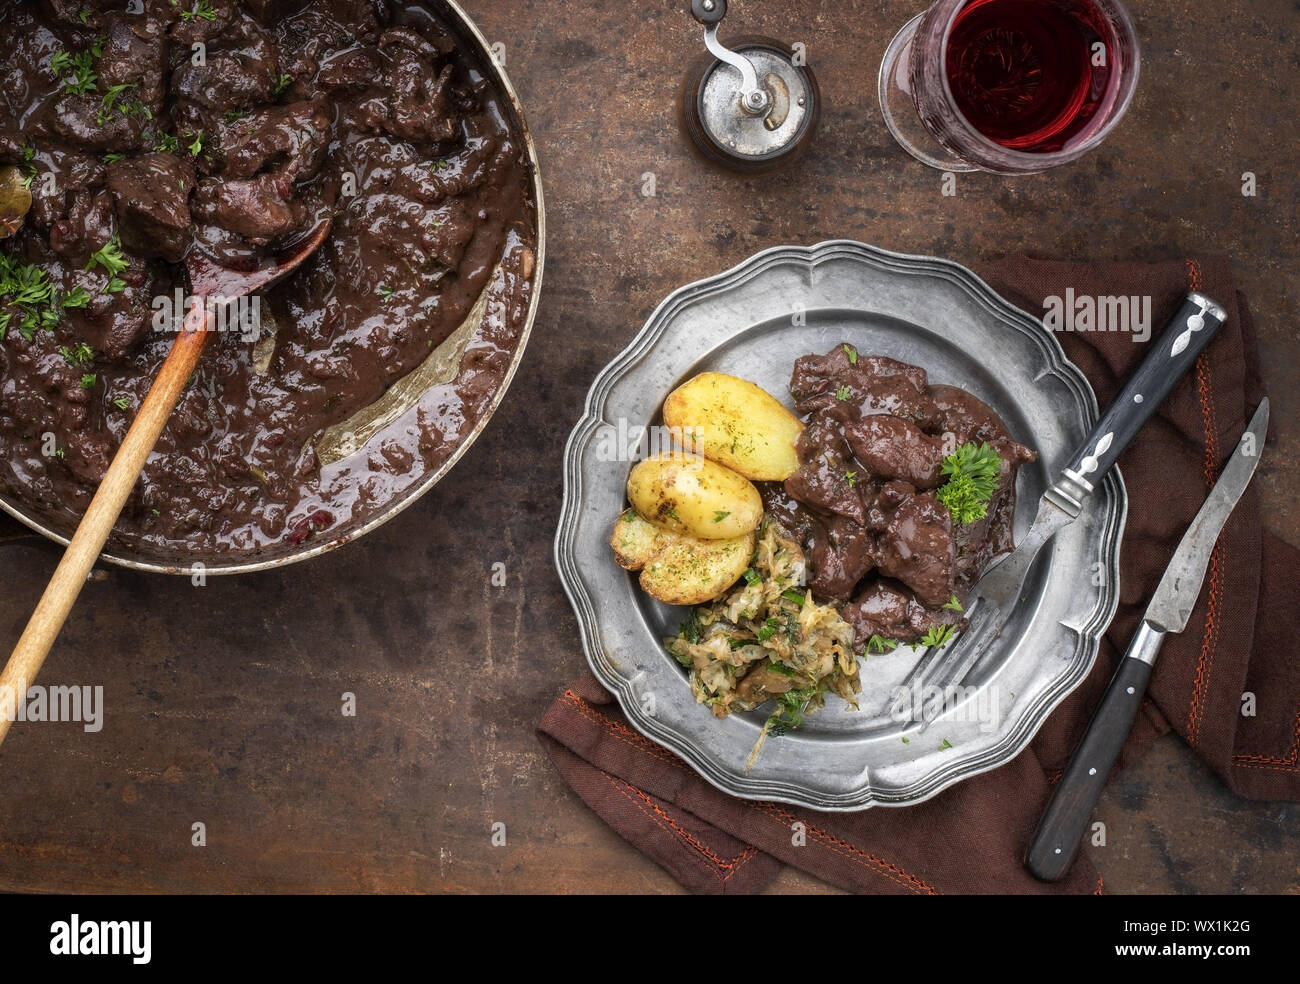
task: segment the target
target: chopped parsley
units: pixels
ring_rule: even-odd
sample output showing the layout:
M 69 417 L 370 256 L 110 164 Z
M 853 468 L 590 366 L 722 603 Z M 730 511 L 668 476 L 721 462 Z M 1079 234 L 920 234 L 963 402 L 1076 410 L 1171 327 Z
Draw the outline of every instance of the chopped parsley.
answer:
M 199 0 L 190 10 L 181 12 L 180 16 L 183 22 L 189 22 L 199 19 L 205 20 L 209 22 L 215 21 L 216 17 L 216 12 L 208 0 Z
M 719 523 L 731 515 L 731 511 L 723 511 L 719 510 L 714 513 L 713 523 Z
M 57 351 L 68 365 L 79 368 L 89 365 L 94 360 L 94 349 L 89 345 L 83 342 L 71 347 L 67 346 L 60 346 Z
M 997 486 L 1001 463 L 997 451 L 988 444 L 968 442 L 961 445 L 943 460 L 942 472 L 949 480 L 936 493 L 937 500 L 947 508 L 957 522 L 964 525 L 986 517 L 988 503 Z
M 180 149 L 180 144 L 178 139 L 173 135 L 166 133 L 154 134 L 154 145 L 156 151 L 161 152 L 178 153 Z
M 877 634 L 873 634 L 869 639 L 866 645 L 865 652 L 869 654 L 873 652 L 881 653 L 894 650 L 900 645 L 897 640 L 885 638 Z
M 698 644 L 701 638 L 701 630 L 696 609 L 692 608 L 687 617 L 679 626 L 680 635 L 688 642 L 694 644 Z
M 96 121 L 101 127 L 109 120 L 115 110 L 123 116 L 128 118 L 138 103 L 129 103 L 121 98 L 122 94 L 128 90 L 137 88 L 136 83 L 124 83 L 110 86 L 101 99 L 101 106 L 97 114 Z
M 956 629 L 951 625 L 936 625 L 931 626 L 920 640 L 920 644 L 926 647 L 936 647 L 944 645 L 953 638 Z
M 125 396 L 112 400 L 112 404 L 122 411 L 130 410 L 131 404 L 131 400 Z
M 855 347 L 845 343 L 842 347 L 848 357 L 850 364 L 857 365 L 858 353 Z
M 93 388 L 97 382 L 97 374 L 90 373 L 92 374 L 84 374 L 81 378 L 80 387 L 87 390 Z
M 54 328 L 60 323 L 62 311 L 68 307 L 85 307 L 84 291 L 75 290 L 64 297 L 43 269 L 34 265 L 17 263 L 8 253 L 0 251 L 0 341 L 5 338 L 11 325 L 29 340 L 33 339 L 37 330 Z M 18 318 L 17 325 L 12 325 L 16 313 Z
M 964 610 L 963 606 L 957 598 L 955 594 L 951 594 L 949 600 L 941 607 L 945 610 L 949 610 L 957 612 L 963 612 Z
M 747 568 L 744 573 L 743 576 L 748 586 L 754 586 L 758 585 L 762 582 L 762 578 L 760 574 L 752 568 Z
M 845 386 L 840 386 L 836 391 L 836 398 L 841 401 L 845 401 L 851 398 L 852 393 L 849 387 Z

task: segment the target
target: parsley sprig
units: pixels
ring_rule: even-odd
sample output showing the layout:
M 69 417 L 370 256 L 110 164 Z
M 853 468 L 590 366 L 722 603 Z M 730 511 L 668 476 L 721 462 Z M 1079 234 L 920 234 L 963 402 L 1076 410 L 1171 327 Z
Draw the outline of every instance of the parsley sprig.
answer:
M 63 81 L 63 92 L 72 95 L 83 95 L 97 90 L 99 82 L 95 64 L 96 54 L 94 50 L 70 54 L 63 48 L 51 55 L 49 66 L 52 75 Z
M 114 235 L 102 248 L 92 254 L 85 269 L 90 272 L 96 265 L 101 266 L 112 278 L 116 278 L 128 268 L 130 264 L 121 251 L 120 235 Z
M 949 511 L 958 523 L 969 524 L 985 517 L 988 503 L 997 486 L 1000 469 L 1000 459 L 995 449 L 986 443 L 966 442 L 943 460 L 942 472 L 949 480 L 936 492 L 936 497 Z

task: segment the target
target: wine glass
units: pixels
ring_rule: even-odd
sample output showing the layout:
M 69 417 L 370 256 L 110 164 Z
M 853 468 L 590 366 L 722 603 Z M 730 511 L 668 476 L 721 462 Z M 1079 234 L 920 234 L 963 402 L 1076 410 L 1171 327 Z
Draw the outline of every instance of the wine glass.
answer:
M 1132 99 L 1139 74 L 1140 51 L 1132 18 L 1117 0 L 938 0 L 903 27 L 886 51 L 877 83 L 884 120 L 897 142 L 916 159 L 947 172 L 983 170 L 1008 174 L 1037 172 L 1075 160 L 1101 143 L 1122 118 Z

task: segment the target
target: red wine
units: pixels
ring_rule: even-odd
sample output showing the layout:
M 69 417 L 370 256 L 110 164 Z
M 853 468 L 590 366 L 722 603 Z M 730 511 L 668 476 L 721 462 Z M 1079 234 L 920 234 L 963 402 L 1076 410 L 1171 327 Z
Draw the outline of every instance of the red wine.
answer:
M 1106 20 L 1090 0 L 972 0 L 955 18 L 946 47 L 945 70 L 954 101 L 969 123 L 984 136 L 1009 149 L 1032 153 L 1054 152 L 1086 134 L 1110 88 L 1119 82 L 1114 68 L 1114 38 Z

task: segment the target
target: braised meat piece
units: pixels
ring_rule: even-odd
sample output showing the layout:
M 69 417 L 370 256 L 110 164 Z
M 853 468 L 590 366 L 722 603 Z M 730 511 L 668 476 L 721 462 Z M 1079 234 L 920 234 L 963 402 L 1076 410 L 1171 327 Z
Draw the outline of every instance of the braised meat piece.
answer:
M 302 10 L 310 0 L 241 0 L 242 6 L 265 26 L 272 27 L 284 19 Z
M 901 480 L 921 489 L 936 488 L 941 482 L 941 469 L 945 453 L 943 440 L 929 436 L 905 419 L 885 414 L 877 414 L 862 418 L 859 422 L 845 426 L 844 435 L 856 459 L 871 476 L 887 480 L 894 479 Z
M 792 496 L 779 484 L 763 483 L 760 489 L 766 511 L 776 522 L 803 550 L 808 567 L 808 586 L 817 599 L 848 600 L 856 586 L 875 564 L 876 541 L 869 531 L 852 520 L 842 516 L 824 517 Z
M 101 89 L 107 92 L 110 87 L 127 86 L 115 100 L 112 111 L 119 115 L 132 114 L 144 116 L 146 120 L 160 118 L 163 109 L 166 45 L 160 28 L 151 19 L 123 17 L 115 14 L 109 16 L 102 51 L 96 66 Z M 139 105 L 149 109 L 147 117 L 139 111 Z
M 1016 466 L 1037 460 L 1037 453 L 1013 440 L 1003 422 L 989 406 L 964 389 L 945 385 L 933 385 L 930 390 L 940 414 L 944 430 L 953 434 L 959 444 L 969 441 L 986 442 L 996 447 L 1004 461 Z
M 869 496 L 863 497 L 868 488 L 865 476 L 859 474 L 843 435 L 841 427 L 835 421 L 818 417 L 798 437 L 796 450 L 801 466 L 785 483 L 787 492 L 796 500 L 834 514 L 845 516 L 860 524 L 865 523 Z
M 324 96 L 290 105 L 273 107 L 250 114 L 229 129 L 220 149 L 218 173 L 228 178 L 248 179 L 267 169 L 290 183 L 313 177 L 321 170 L 329 144 L 333 114 L 332 104 Z
M 189 58 L 173 70 L 171 88 L 174 95 L 180 99 L 220 113 L 249 108 L 271 101 L 273 91 L 280 80 L 278 48 L 267 30 L 241 11 L 232 19 L 229 29 L 212 35 L 211 41 L 195 36 L 209 45 L 202 65 Z M 192 21 L 172 26 L 172 35 L 189 47 Z M 207 32 L 212 25 L 194 30 Z
M 124 114 L 118 111 L 104 112 L 103 96 L 96 94 L 65 94 L 56 99 L 48 125 L 52 134 L 62 141 L 82 150 L 100 152 L 107 151 L 120 152 L 136 150 L 142 146 L 142 137 L 146 124 L 144 117 L 138 113 Z
M 385 98 L 369 100 L 365 106 L 369 116 L 367 123 L 398 138 L 415 142 L 440 143 L 453 141 L 460 132 L 460 120 L 453 104 L 451 89 L 454 71 L 450 64 L 434 68 L 442 53 L 429 41 L 410 29 L 396 29 L 384 32 L 379 44 L 390 60 L 383 73 Z
M 807 555 L 813 574 L 808 584 L 815 597 L 842 600 L 850 598 L 857 585 L 877 562 L 877 546 L 875 538 L 862 526 L 842 516 L 836 516 L 823 527 L 825 533 L 813 537 Z
M 250 180 L 205 180 L 199 186 L 195 215 L 200 220 L 241 236 L 257 245 L 266 245 L 293 232 L 306 224 L 307 210 L 301 202 L 294 200 L 271 174 L 262 174 Z
M 108 185 L 119 221 L 123 243 L 142 256 L 159 258 L 179 263 L 191 240 L 191 216 L 188 201 L 196 181 L 193 166 L 172 153 L 155 153 L 114 163 L 108 169 Z
M 956 585 L 957 559 L 952 517 L 944 507 L 938 503 L 933 493 L 922 493 L 908 498 L 894 511 L 884 532 L 880 535 L 878 565 L 881 573 L 903 582 L 911 588 L 920 602 L 928 607 L 940 607 L 952 597 Z
M 112 237 L 114 230 L 113 206 L 109 197 L 79 190 L 73 197 L 73 202 L 65 217 L 56 220 L 50 228 L 49 240 L 52 251 L 79 265 L 85 265 L 92 253 Z
M 905 644 L 919 641 L 931 627 L 937 625 L 964 626 L 964 620 L 958 612 L 927 608 L 904 585 L 882 578 L 872 582 L 842 610 L 842 617 L 854 628 L 857 645 L 863 648 L 873 635 Z
M 796 361 L 789 389 L 797 401 L 796 412 L 802 415 L 839 407 L 840 414 L 850 410 L 854 416 L 889 414 L 908 420 L 924 430 L 932 432 L 940 425 L 941 417 L 927 389 L 927 376 L 923 369 L 885 357 L 861 354 L 850 346 L 839 345 L 824 356 L 803 356 Z
M 104 9 L 111 6 L 111 0 L 40 0 L 40 7 L 43 13 L 54 22 L 71 27 L 84 28 L 99 28 L 99 16 Z M 83 21 L 82 17 L 83 11 L 90 13 L 88 19 Z

